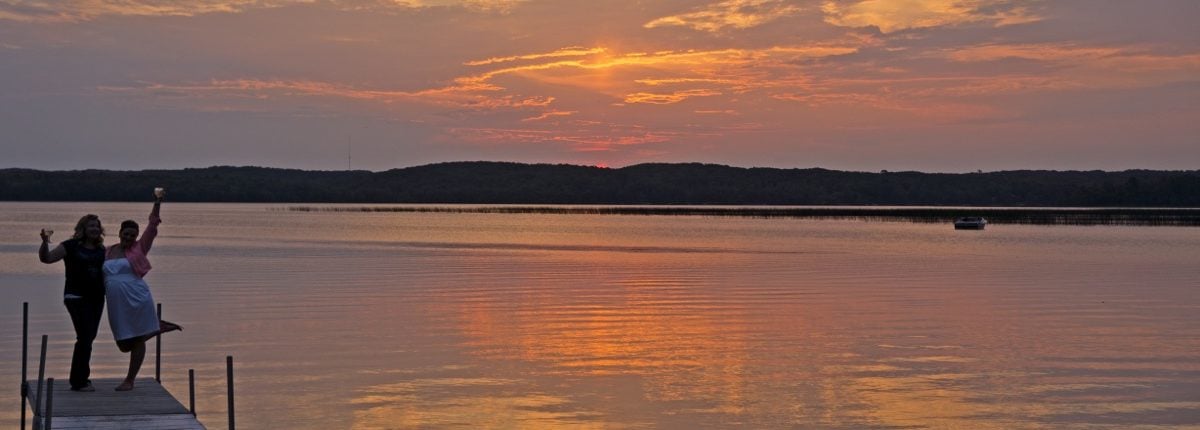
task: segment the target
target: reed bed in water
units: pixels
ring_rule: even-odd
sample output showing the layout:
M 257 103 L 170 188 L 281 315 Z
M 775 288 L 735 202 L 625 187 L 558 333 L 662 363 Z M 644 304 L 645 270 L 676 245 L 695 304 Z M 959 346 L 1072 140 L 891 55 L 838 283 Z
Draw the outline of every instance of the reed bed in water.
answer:
M 305 212 L 378 212 L 425 213 L 523 214 L 677 216 L 830 219 L 851 219 L 869 221 L 919 222 L 932 223 L 952 222 L 956 218 L 966 216 L 981 216 L 987 218 L 989 223 L 1006 224 L 1164 226 L 1200 226 L 1200 209 L 1190 208 L 979 208 L 957 207 L 752 207 L 638 206 L 537 206 L 504 205 L 500 206 L 293 206 L 270 208 L 274 210 Z

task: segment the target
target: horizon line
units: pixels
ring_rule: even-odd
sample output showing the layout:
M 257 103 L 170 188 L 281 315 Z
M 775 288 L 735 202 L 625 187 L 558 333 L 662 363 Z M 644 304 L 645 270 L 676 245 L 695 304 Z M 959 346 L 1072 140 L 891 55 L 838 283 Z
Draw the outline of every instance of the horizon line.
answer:
M 1117 173 L 1135 171 L 1166 172 L 1200 172 L 1200 169 L 1164 169 L 1131 167 L 1118 170 L 1094 169 L 1074 169 L 1024 168 L 997 170 L 927 171 L 917 170 L 900 170 L 882 169 L 877 171 L 871 170 L 850 170 L 813 166 L 802 167 L 752 166 L 695 161 L 653 162 L 638 163 L 615 167 L 604 165 L 571 163 L 567 162 L 532 162 L 489 160 L 458 160 L 456 161 L 442 161 L 423 164 L 395 167 L 383 170 L 357 169 L 312 169 L 258 165 L 245 165 L 217 164 L 199 167 L 194 166 L 166 168 L 126 169 L 94 168 L 54 169 L 45 169 L 26 167 L 0 167 L 0 171 L 9 170 L 28 170 L 42 172 L 81 172 L 85 171 L 130 172 L 199 170 L 219 168 L 252 168 L 274 170 L 291 170 L 295 171 L 332 173 L 341 172 L 357 172 L 378 173 L 447 164 L 508 164 L 530 166 L 568 166 L 609 170 L 619 170 L 631 167 L 647 165 L 699 165 L 725 167 L 739 169 L 808 170 L 821 170 L 850 173 L 891 174 L 909 173 L 932 174 L 984 174 L 1014 172 L 1094 172 Z

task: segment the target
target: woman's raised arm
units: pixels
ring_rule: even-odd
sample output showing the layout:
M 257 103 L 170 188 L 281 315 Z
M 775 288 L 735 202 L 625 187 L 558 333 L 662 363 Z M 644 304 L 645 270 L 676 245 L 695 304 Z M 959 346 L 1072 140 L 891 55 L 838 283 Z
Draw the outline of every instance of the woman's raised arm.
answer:
M 165 192 L 156 190 L 155 197 L 155 201 L 149 217 L 149 221 L 147 227 L 138 240 L 137 244 L 141 249 L 144 255 L 149 252 L 157 235 L 158 226 L 161 222 L 160 215 L 160 208 Z
M 49 247 L 49 241 L 50 237 L 43 229 L 40 234 L 42 241 L 39 251 L 39 259 L 42 263 L 51 264 L 63 259 L 66 255 L 66 249 L 60 244 L 51 250 Z

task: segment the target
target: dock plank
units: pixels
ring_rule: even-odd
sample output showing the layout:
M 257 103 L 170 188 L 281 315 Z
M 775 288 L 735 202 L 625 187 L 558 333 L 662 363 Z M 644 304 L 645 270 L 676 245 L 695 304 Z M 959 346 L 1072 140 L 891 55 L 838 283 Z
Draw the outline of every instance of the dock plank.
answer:
M 92 379 L 96 392 L 81 392 L 71 391 L 67 383 L 55 383 L 52 412 L 54 429 L 146 429 L 155 430 L 178 429 L 200 429 L 204 428 L 181 403 L 152 378 L 140 378 L 135 382 L 135 390 L 120 392 L 114 390 L 123 381 L 118 378 Z M 30 388 L 28 396 L 32 407 L 37 390 Z M 30 381 L 30 387 L 37 387 L 37 380 Z
M 206 430 L 190 413 L 182 415 L 132 415 L 85 417 L 54 417 L 52 424 L 54 430 L 129 430 L 133 429 L 142 430 Z M 40 427 L 40 417 L 37 425 Z

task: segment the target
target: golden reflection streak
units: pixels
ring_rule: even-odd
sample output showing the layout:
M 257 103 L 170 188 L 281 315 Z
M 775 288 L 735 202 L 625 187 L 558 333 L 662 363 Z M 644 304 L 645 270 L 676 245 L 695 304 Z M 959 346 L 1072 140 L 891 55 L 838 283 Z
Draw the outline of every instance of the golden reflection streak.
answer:
M 439 378 L 435 379 L 420 379 L 404 383 L 377 385 L 364 389 L 368 394 L 355 398 L 351 403 L 365 407 L 354 411 L 352 429 L 387 429 L 438 426 L 469 426 L 475 428 L 613 428 L 593 420 L 597 414 L 577 411 L 562 411 L 561 407 L 570 403 L 567 399 L 538 393 L 502 394 L 497 392 L 520 392 L 521 388 L 511 386 L 515 382 L 488 378 Z M 434 392 L 447 392 L 449 399 L 428 395 Z
M 1114 414 L 1150 414 L 1167 409 L 1200 409 L 1200 402 L 1108 401 L 1083 397 L 1076 401 L 1047 403 L 1025 400 L 1040 392 L 1048 391 L 1044 386 L 1012 387 L 1002 403 L 972 401 L 985 393 L 965 389 L 971 379 L 981 379 L 985 375 L 964 373 L 914 373 L 910 371 L 906 375 L 872 376 L 855 377 L 846 385 L 831 384 L 823 387 L 825 399 L 831 402 L 844 402 L 849 398 L 868 407 L 859 409 L 852 414 L 873 425 L 932 428 L 1012 429 L 1016 428 L 1039 429 L 1139 428 L 1134 424 L 1117 422 L 1109 425 L 1093 421 L 1089 422 L 1054 421 L 1052 417 L 1075 414 L 1097 417 Z M 1125 386 L 1120 384 L 1055 385 L 1056 390 L 1067 389 L 1108 388 Z M 823 417 L 827 426 L 845 421 L 848 410 Z M 996 377 L 1018 378 L 1027 375 L 990 375 Z M 1144 428 L 1158 428 L 1152 424 Z
M 746 316 L 738 312 L 705 312 L 721 306 L 701 304 L 686 288 L 658 278 L 627 278 L 603 287 L 607 290 L 594 297 L 574 297 L 561 295 L 554 281 L 530 281 L 511 302 L 469 301 L 447 305 L 447 312 L 459 316 L 462 331 L 471 340 L 468 345 L 478 355 L 492 359 L 529 361 L 549 366 L 548 372 L 563 377 L 606 377 L 636 375 L 645 381 L 643 390 L 647 400 L 658 402 L 703 400 L 712 412 L 735 414 L 744 412 L 750 382 L 746 378 L 747 346 L 739 333 L 745 333 Z M 597 262 L 628 257 L 593 253 L 585 257 Z

